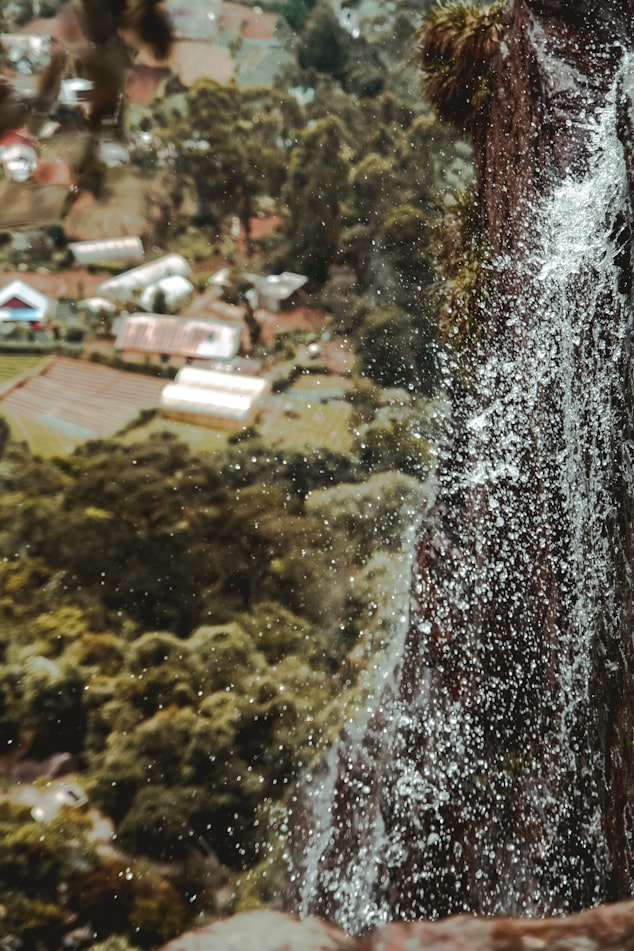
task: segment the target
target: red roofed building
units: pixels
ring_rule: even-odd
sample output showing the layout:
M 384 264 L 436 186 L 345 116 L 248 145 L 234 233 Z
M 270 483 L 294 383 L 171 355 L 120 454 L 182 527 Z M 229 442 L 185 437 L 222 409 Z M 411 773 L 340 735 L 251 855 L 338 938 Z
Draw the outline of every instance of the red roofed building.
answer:
M 261 41 L 270 41 L 274 35 L 278 19 L 278 15 L 274 13 L 263 12 L 260 8 L 251 8 L 239 3 L 229 2 L 223 2 L 220 24 L 222 29 L 248 40 Z
M 115 349 L 122 352 L 133 352 L 159 356 L 163 358 L 177 357 L 191 362 L 195 360 L 214 361 L 231 361 L 238 352 L 243 327 L 240 323 L 145 314 L 136 314 L 128 317 L 123 322 L 115 342 Z
M 27 324 L 34 329 L 38 329 L 45 325 L 47 319 L 52 313 L 54 306 L 53 300 L 17 278 L 0 290 L 0 323 Z

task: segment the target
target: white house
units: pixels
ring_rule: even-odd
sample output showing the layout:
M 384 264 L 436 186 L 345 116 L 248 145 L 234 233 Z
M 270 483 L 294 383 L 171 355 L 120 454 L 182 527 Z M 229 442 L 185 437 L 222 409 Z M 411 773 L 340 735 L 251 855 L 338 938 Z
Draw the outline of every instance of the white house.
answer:
M 177 313 L 191 298 L 194 289 L 193 285 L 186 276 L 174 274 L 149 284 L 140 294 L 138 300 L 139 306 L 148 311 L 159 309 L 156 299 L 161 298 L 166 313 Z
M 0 156 L 4 169 L 5 175 L 8 180 L 20 183 L 28 181 L 33 175 L 37 167 L 37 154 L 34 148 L 25 144 L 15 144 L 2 147 Z
M 0 290 L 0 324 L 14 324 L 29 325 L 33 329 L 41 329 L 46 323 L 48 318 L 53 314 L 55 305 L 53 300 L 35 289 L 20 279 L 16 279 Z
M 68 249 L 76 263 L 85 266 L 90 264 L 108 261 L 125 261 L 142 260 L 144 256 L 144 249 L 141 239 L 137 236 L 119 237 L 89 240 L 69 243 Z
M 58 100 L 60 104 L 79 108 L 88 116 L 94 95 L 94 81 L 79 77 L 70 78 L 62 79 Z

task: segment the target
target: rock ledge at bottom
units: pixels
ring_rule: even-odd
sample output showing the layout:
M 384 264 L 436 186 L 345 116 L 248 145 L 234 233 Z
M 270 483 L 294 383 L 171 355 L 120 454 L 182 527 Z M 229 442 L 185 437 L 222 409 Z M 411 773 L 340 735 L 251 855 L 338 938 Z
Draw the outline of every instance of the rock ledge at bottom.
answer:
M 199 930 L 187 933 L 169 943 L 161 951 L 634 951 L 634 900 L 601 906 L 568 917 L 540 919 L 502 918 L 477 918 L 463 915 L 432 922 L 390 923 L 361 938 L 350 937 L 336 926 L 315 918 L 300 920 L 283 912 L 257 911 L 242 913 Z

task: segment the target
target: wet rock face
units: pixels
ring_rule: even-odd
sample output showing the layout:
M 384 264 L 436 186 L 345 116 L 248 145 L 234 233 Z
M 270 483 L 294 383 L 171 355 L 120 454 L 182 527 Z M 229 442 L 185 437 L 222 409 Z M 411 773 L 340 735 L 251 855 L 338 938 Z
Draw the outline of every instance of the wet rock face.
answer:
M 630 0 L 527 0 L 527 6 L 541 16 L 552 17 L 588 30 L 601 31 L 601 37 L 614 37 L 616 32 L 625 38 L 631 26 L 634 6 Z
M 384 921 L 442 917 L 467 911 L 489 916 L 562 914 L 634 895 L 633 643 L 634 415 L 631 364 L 632 101 L 624 93 L 634 72 L 622 73 L 634 50 L 633 3 L 509 1 L 501 41 L 491 60 L 492 87 L 487 119 L 474 134 L 483 233 L 491 249 L 483 294 L 473 304 L 480 330 L 459 358 L 475 368 L 465 385 L 457 386 L 437 476 L 437 494 L 422 518 L 413 576 L 411 616 L 400 659 L 385 676 L 386 688 L 362 736 L 341 744 L 330 762 L 337 772 L 317 789 L 305 818 L 313 839 L 295 858 L 291 907 L 336 921 L 351 933 L 361 934 Z
M 626 951 L 634 949 L 634 902 L 598 909 L 565 919 L 550 919 L 541 921 L 483 920 L 462 916 L 435 923 L 419 922 L 388 925 L 360 939 L 351 938 L 338 928 L 316 919 L 308 919 L 300 922 L 290 916 L 277 912 L 258 912 L 241 914 L 234 918 L 185 935 L 169 943 L 162 951 L 520 951 Z
M 584 120 L 589 110 L 602 106 L 625 49 L 634 47 L 634 3 L 621 0 L 576 3 L 572 0 L 515 0 L 507 6 L 503 41 L 492 64 L 493 92 L 487 120 L 476 134 L 476 168 L 483 215 L 483 229 L 494 251 L 523 255 L 530 237 L 530 214 L 538 202 L 561 176 L 588 160 Z

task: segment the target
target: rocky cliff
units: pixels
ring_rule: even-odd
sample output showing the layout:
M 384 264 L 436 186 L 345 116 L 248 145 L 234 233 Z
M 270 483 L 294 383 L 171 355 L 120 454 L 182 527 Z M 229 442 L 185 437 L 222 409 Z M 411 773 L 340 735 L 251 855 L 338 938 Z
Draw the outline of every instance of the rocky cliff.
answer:
M 421 521 L 413 580 L 411 621 L 402 651 L 361 740 L 342 739 L 324 777 L 316 777 L 303 800 L 300 822 L 310 831 L 294 852 L 295 908 L 335 920 L 353 933 L 389 919 L 435 918 L 467 911 L 490 915 L 556 915 L 632 895 L 633 712 L 632 587 L 633 423 L 630 357 L 631 313 L 631 57 L 634 40 L 634 2 L 549 2 L 511 0 L 500 13 L 478 20 L 450 5 L 423 36 L 422 58 L 436 102 L 474 136 L 483 256 L 475 291 L 455 325 L 471 328 L 453 358 L 453 404 L 431 504 Z M 478 57 L 477 69 L 459 67 L 463 56 Z

